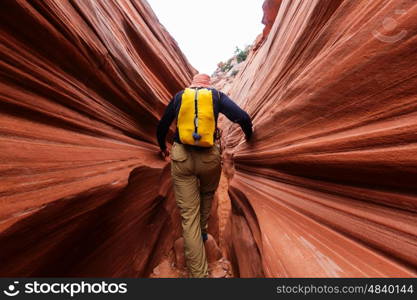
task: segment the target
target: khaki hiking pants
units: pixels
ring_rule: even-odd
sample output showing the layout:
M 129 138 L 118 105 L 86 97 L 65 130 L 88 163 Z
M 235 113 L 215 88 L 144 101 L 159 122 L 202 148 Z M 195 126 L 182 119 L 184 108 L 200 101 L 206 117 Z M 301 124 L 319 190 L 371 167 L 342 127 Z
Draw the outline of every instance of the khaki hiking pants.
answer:
M 171 172 L 173 179 L 176 201 L 181 213 L 185 255 L 186 263 L 192 277 L 208 277 L 208 265 L 204 246 L 202 238 L 202 233 L 207 233 L 207 225 L 213 198 L 219 183 L 221 172 L 221 158 L 219 149 L 217 145 L 210 148 L 199 148 L 192 146 L 174 143 L 171 152 Z

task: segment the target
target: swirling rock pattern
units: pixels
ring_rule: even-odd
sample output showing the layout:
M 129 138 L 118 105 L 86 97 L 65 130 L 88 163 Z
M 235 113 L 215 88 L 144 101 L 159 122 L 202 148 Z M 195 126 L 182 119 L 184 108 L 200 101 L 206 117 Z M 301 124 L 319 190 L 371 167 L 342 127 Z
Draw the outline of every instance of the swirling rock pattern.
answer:
M 105 1 L 82 0 L 64 1 L 43 0 L 39 1 L 0 1 L 0 178 L 0 276 L 143 276 L 151 271 L 161 256 L 180 234 L 168 173 L 163 169 L 166 163 L 158 159 L 155 132 L 156 125 L 170 97 L 189 83 L 195 70 L 190 66 L 171 37 L 159 23 L 146 1 L 115 0 Z
M 417 137 L 417 80 L 415 63 L 417 59 L 417 3 L 413 1 L 352 1 L 348 0 L 292 1 L 267 0 L 266 9 L 280 5 L 275 20 L 261 46 L 251 53 L 243 70 L 239 73 L 230 90 L 231 97 L 250 113 L 254 120 L 255 134 L 252 143 L 246 144 L 238 127 L 227 124 L 225 132 L 228 155 L 234 159 L 234 175 L 229 185 L 233 209 L 230 233 L 232 244 L 228 249 L 240 276 L 343 277 L 416 276 L 417 258 L 417 150 L 415 142 Z M 245 227 L 246 237 L 236 234 Z
M 371 1 L 329 0 L 311 1 L 265 0 L 265 28 L 230 90 L 230 96 L 252 115 L 255 127 L 253 141 L 245 143 L 239 128 L 223 120 L 224 171 L 208 228 L 219 246 L 223 257 L 214 273 L 224 270 L 224 263 L 230 260 L 233 270 L 229 274 L 240 277 L 342 277 L 417 276 L 417 154 L 415 142 L 417 137 L 417 78 L 414 71 L 417 58 L 417 3 L 412 0 L 397 1 L 375 0 Z M 30 1 L 0 1 L 0 264 L 0 276 L 95 276 L 128 277 L 159 276 L 169 265 L 175 244 L 181 234 L 180 220 L 173 196 L 169 165 L 156 155 L 155 127 L 170 97 L 189 83 L 195 71 L 187 62 L 174 41 L 159 23 L 145 0 L 112 0 Z

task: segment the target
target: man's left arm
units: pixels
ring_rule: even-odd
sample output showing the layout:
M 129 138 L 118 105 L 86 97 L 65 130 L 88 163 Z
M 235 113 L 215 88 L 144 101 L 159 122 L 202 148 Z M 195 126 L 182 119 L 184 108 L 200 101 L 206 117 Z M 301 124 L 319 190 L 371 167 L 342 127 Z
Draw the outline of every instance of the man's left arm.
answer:
M 220 108 L 220 112 L 226 115 L 229 120 L 240 125 L 245 135 L 247 141 L 249 141 L 252 135 L 253 131 L 252 126 L 252 122 L 250 116 L 242 109 L 229 98 L 225 93 L 219 92 L 220 96 L 220 102 L 221 104 Z

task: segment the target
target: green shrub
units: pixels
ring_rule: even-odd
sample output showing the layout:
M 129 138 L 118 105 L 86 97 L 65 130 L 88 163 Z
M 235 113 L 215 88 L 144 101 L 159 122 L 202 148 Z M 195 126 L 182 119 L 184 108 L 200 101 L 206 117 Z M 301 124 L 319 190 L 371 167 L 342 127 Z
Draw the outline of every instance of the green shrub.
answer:
M 249 52 L 249 47 L 247 47 L 243 50 L 238 47 L 236 47 L 235 53 L 237 60 L 238 63 L 240 63 L 246 60 L 247 57 Z
M 236 47 L 235 53 L 234 53 L 236 57 L 237 63 L 240 63 L 246 60 L 249 53 L 250 47 L 251 46 L 246 46 L 243 50 L 238 47 Z M 222 72 L 226 72 L 230 71 L 233 67 L 232 60 L 233 62 L 233 58 L 231 58 L 226 62 L 222 62 L 218 63 L 218 67 Z M 234 71 L 232 75 L 234 76 L 238 73 Z
M 233 67 L 231 63 L 232 61 L 232 59 L 229 59 L 226 63 L 222 63 L 220 67 L 220 70 L 223 72 L 227 72 L 233 68 L 231 67 Z

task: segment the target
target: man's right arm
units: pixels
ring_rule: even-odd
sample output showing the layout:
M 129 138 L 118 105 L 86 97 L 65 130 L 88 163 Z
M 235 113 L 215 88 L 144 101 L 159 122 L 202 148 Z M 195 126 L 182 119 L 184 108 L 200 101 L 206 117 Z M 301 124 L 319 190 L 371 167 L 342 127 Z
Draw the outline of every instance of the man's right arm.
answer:
M 224 114 L 229 120 L 240 125 L 244 133 L 247 141 L 252 135 L 252 123 L 249 115 L 229 98 L 228 96 L 221 92 L 219 92 L 220 98 L 220 112 Z
M 159 122 L 157 129 L 157 138 L 159 146 L 162 152 L 166 150 L 166 143 L 165 139 L 171 124 L 175 118 L 175 97 L 176 99 L 175 95 L 174 97 L 170 102 L 165 110 L 164 114 L 160 121 Z

